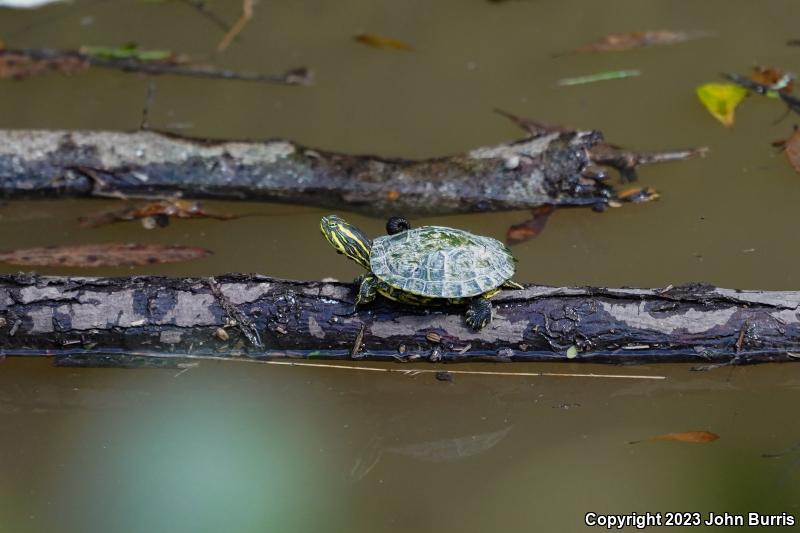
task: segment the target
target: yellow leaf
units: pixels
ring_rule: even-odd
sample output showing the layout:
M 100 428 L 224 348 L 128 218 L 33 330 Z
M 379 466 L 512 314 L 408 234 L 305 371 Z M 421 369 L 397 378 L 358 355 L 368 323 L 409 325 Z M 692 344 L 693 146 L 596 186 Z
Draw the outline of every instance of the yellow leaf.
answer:
M 731 127 L 734 122 L 734 111 L 736 107 L 747 94 L 747 90 L 738 85 L 732 84 L 710 83 L 698 87 L 696 90 L 697 95 L 701 102 L 715 118 L 727 127 Z

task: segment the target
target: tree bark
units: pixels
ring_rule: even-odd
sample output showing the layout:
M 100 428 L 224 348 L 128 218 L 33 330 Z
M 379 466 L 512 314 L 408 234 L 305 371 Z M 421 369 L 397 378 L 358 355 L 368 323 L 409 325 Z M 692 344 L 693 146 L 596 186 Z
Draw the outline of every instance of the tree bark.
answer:
M 254 275 L 229 274 L 212 278 L 82 278 L 21 275 L 0 277 L 0 356 L 54 356 L 61 364 L 113 366 L 173 365 L 187 358 L 273 359 L 286 358 L 362 359 L 392 361 L 556 361 L 622 363 L 667 362 L 723 363 L 751 363 L 794 360 L 800 350 L 800 292 L 737 291 L 699 284 L 661 289 L 620 289 L 529 286 L 522 290 L 505 290 L 493 299 L 494 319 L 488 327 L 476 333 L 465 326 L 462 307 L 411 307 L 380 300 L 351 315 L 354 292 L 351 284 L 290 281 Z
M 474 149 L 470 153 L 419 161 L 339 154 L 308 148 L 283 140 L 257 142 L 211 141 L 148 131 L 130 133 L 86 131 L 0 130 L 0 197 L 19 198 L 71 196 L 98 197 L 146 197 L 176 195 L 188 198 L 286 202 L 349 210 L 383 216 L 390 212 L 412 215 L 527 209 L 542 205 L 563 206 L 606 205 L 614 193 L 604 174 L 592 169 L 590 150 L 603 140 L 600 133 L 593 131 L 553 131 L 499 146 Z

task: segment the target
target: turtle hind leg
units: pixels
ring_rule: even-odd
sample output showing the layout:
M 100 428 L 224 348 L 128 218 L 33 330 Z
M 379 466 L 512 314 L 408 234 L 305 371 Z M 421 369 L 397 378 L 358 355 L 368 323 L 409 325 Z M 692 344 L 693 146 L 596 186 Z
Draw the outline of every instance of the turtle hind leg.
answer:
M 481 329 L 490 323 L 492 319 L 492 307 L 490 302 L 485 296 L 479 296 L 472 299 L 469 304 L 465 317 L 466 322 L 469 327 L 476 331 Z
M 377 295 L 377 289 L 379 281 L 375 276 L 367 274 L 369 275 L 363 275 L 356 278 L 355 283 L 357 286 L 357 292 L 354 304 L 354 310 L 361 305 L 374 301 Z
M 524 289 L 524 286 L 511 280 L 506 280 L 501 286 L 502 288 L 509 289 Z

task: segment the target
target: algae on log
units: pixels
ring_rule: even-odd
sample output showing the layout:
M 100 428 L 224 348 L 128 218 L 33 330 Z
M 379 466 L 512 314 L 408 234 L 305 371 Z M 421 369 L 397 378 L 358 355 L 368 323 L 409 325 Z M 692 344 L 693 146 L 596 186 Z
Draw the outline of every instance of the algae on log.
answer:
M 750 363 L 793 360 L 800 349 L 800 292 L 739 291 L 702 285 L 648 289 L 566 288 L 535 286 L 502 292 L 493 299 L 494 321 L 482 331 L 471 331 L 464 323 L 462 307 L 431 308 L 404 306 L 381 299 L 352 315 L 353 286 L 341 283 L 289 281 L 255 275 L 230 274 L 211 278 L 173 278 L 151 277 L 113 278 L 46 277 L 22 274 L 0 277 L 0 356 L 53 356 L 63 364 L 118 366 L 175 365 L 188 357 L 244 359 L 300 358 L 359 359 L 398 361 L 577 361 L 615 363 L 674 362 Z
M 187 198 L 228 199 L 283 202 L 351 210 L 381 216 L 391 213 L 414 215 L 526 209 L 542 205 L 564 206 L 605 205 L 614 194 L 605 174 L 592 167 L 590 150 L 603 141 L 599 131 L 556 131 L 497 146 L 475 149 L 466 154 L 417 161 L 341 154 L 312 149 L 282 140 L 260 142 L 214 141 L 146 131 L 129 133 L 94 131 L 0 130 L 0 198 L 27 198 L 64 196 L 141 197 L 176 195 Z

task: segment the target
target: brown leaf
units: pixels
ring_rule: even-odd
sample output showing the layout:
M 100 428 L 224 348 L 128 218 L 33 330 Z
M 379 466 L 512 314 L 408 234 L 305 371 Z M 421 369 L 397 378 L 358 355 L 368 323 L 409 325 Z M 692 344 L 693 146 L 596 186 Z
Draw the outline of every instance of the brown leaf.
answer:
M 796 172 L 800 173 L 800 130 L 796 126 L 794 132 L 786 141 L 784 145 L 784 151 L 788 160 Z
M 532 218 L 510 227 L 507 232 L 506 241 L 510 244 L 518 244 L 532 239 L 538 236 L 543 230 L 550 216 L 555 209 L 553 206 L 541 206 L 531 210 Z
M 71 245 L 23 249 L 0 253 L 0 262 L 23 266 L 86 267 L 137 266 L 187 261 L 205 257 L 213 253 L 205 249 L 176 245 L 148 245 L 124 243 L 107 243 L 105 244 Z
M 357 42 L 377 48 L 391 49 L 407 51 L 414 51 L 413 47 L 401 41 L 391 38 L 369 33 L 364 33 L 355 36 L 354 38 Z
M 599 52 L 622 51 L 641 47 L 659 45 L 669 45 L 681 43 L 701 38 L 713 36 L 715 33 L 704 31 L 687 31 L 656 30 L 652 31 L 638 31 L 634 32 L 608 35 L 597 40 L 577 47 L 573 52 Z
M 773 87 L 777 90 L 788 94 L 793 91 L 792 75 L 785 72 L 781 69 L 775 67 L 761 66 L 755 66 L 749 78 L 754 82 L 758 84 Z
M 641 440 L 628 442 L 630 444 L 634 444 L 642 442 L 667 441 L 683 442 L 688 443 L 705 443 L 712 442 L 720 438 L 717 434 L 707 431 L 691 431 L 687 432 L 683 432 L 667 433 Z
M 172 217 L 184 219 L 195 218 L 212 218 L 222 220 L 228 220 L 238 218 L 236 215 L 211 213 L 205 210 L 200 203 L 183 200 L 163 200 L 142 205 L 128 207 L 118 210 L 85 216 L 79 218 L 80 225 L 84 227 L 97 227 L 115 222 L 164 217 Z

